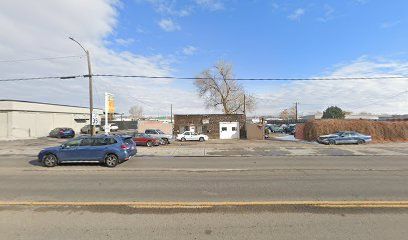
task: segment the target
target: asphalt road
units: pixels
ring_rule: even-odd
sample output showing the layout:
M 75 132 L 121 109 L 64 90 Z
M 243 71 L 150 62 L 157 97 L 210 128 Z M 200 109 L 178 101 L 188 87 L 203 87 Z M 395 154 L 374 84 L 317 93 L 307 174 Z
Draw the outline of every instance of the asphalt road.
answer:
M 340 207 L 324 208 L 305 206 L 265 206 L 261 207 L 247 206 L 242 207 L 190 208 L 169 209 L 165 207 L 139 208 L 128 206 L 85 206 L 77 205 L 64 206 L 63 202 L 154 202 L 220 202 L 311 201 L 408 201 L 408 159 L 404 156 L 361 156 L 315 157 L 311 156 L 259 157 L 201 157 L 197 158 L 137 157 L 113 169 L 97 165 L 66 165 L 50 168 L 39 167 L 33 155 L 0 155 L 0 233 L 7 239 L 127 239 L 131 238 L 152 239 L 366 239 L 403 239 L 407 235 L 408 211 L 406 207 L 378 208 L 369 206 L 345 208 Z M 59 206 L 12 206 L 6 204 L 20 201 L 47 202 L 60 202 Z
M 134 158 L 113 169 L 95 165 L 66 165 L 53 168 L 43 168 L 32 158 L 21 156 L 17 158 L 2 156 L 0 162 L 0 201 L 169 201 L 258 201 L 281 200 L 408 200 L 408 160 L 404 156 L 382 157 L 365 156 L 331 157 L 240 157 L 152 158 L 146 157 Z

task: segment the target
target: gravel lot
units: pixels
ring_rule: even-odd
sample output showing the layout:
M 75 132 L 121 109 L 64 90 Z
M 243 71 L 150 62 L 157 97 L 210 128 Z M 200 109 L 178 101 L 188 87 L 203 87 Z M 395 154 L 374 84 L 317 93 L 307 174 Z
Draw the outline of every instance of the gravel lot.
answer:
M 354 145 L 347 145 L 327 146 L 312 142 L 269 140 L 224 140 L 212 139 L 205 142 L 173 142 L 169 145 L 154 147 L 151 148 L 142 146 L 138 147 L 138 154 L 149 156 L 284 156 L 288 155 L 299 156 L 343 156 L 356 155 L 354 156 L 367 155 L 387 156 L 394 155 L 408 155 L 408 143 L 388 143 L 376 144 Z M 59 145 L 67 140 L 65 139 L 43 138 L 34 139 L 7 141 L 0 141 L 0 155 L 11 155 L 15 154 L 32 155 L 36 155 L 42 148 Z

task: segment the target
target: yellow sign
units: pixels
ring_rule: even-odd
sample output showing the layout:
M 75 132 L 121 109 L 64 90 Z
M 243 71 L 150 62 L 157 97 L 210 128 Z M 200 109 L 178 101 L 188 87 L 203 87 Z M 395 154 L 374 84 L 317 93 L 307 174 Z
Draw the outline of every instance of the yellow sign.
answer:
M 105 97 L 105 107 L 107 112 L 110 113 L 115 113 L 115 109 L 114 96 L 111 94 L 106 94 Z

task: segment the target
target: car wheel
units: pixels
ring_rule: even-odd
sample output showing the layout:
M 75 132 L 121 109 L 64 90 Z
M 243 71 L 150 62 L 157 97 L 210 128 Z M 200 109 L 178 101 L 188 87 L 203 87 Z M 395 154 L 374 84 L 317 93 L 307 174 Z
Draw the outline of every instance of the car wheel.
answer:
M 357 143 L 358 145 L 366 143 L 365 142 L 365 141 L 360 139 L 360 140 L 357 141 Z
M 153 146 L 153 142 L 149 141 L 146 143 L 148 147 L 152 147 Z
M 329 145 L 335 145 L 337 143 L 333 140 L 329 140 L 328 144 L 329 142 Z
M 166 144 L 170 144 L 170 143 L 169 139 L 165 138 L 166 139 L 162 139 L 164 140 Z
M 42 159 L 42 163 L 44 167 L 53 167 L 57 165 L 57 157 L 55 155 L 51 154 L 46 154 Z
M 186 140 L 183 136 L 181 139 L 182 142 L 185 142 Z
M 200 142 L 204 142 L 204 138 L 202 137 L 200 137 L 199 140 Z
M 105 163 L 107 167 L 115 167 L 118 163 L 118 157 L 116 155 L 112 154 L 108 154 L 105 159 Z

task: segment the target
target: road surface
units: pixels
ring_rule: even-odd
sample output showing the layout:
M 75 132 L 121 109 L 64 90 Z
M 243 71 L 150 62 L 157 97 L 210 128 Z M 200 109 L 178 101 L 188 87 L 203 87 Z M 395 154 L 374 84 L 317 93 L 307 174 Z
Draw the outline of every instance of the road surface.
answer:
M 6 239 L 127 239 L 131 238 L 152 239 L 362 239 L 402 239 L 407 235 L 408 213 L 408 159 L 404 156 L 352 156 L 324 157 L 302 156 L 262 157 L 187 157 L 183 158 L 163 157 L 136 157 L 112 170 L 98 165 L 66 165 L 50 168 L 39 167 L 33 155 L 1 155 L 0 160 L 0 231 Z

